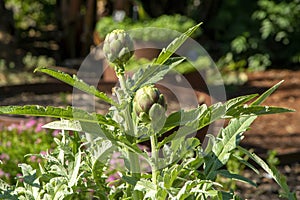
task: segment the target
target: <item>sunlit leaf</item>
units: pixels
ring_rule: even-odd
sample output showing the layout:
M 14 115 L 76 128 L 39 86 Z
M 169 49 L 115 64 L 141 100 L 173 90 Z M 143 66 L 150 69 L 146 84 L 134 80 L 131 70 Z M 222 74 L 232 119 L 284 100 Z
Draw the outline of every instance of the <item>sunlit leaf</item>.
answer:
M 269 89 L 261 95 L 253 102 L 252 101 L 251 105 L 259 105 L 265 101 L 280 85 L 285 81 L 283 80 L 281 81 Z
M 167 48 L 162 50 L 162 51 L 157 58 L 158 59 L 155 59 L 153 64 L 156 65 L 161 65 L 165 63 L 176 51 L 195 31 L 199 28 L 202 23 L 200 23 L 189 29 L 184 33 L 178 37 L 173 40 L 167 47 Z
M 0 114 L 24 115 L 33 116 L 47 117 L 58 118 L 62 118 L 66 119 L 83 121 L 88 122 L 92 122 L 101 124 L 118 126 L 118 124 L 111 119 L 108 119 L 102 115 L 94 113 L 89 113 L 83 110 L 77 108 L 69 107 L 64 108 L 49 106 L 45 107 L 36 105 L 27 105 L 25 106 L 0 106 Z
M 168 73 L 175 67 L 185 60 L 185 58 L 179 57 L 174 57 L 176 58 L 171 58 L 163 65 L 150 65 L 145 68 L 141 68 L 134 74 L 132 79 L 131 82 L 132 87 L 130 89 L 134 91 L 146 85 L 152 84 L 156 83 L 164 78 L 164 76 Z
M 42 72 L 47 74 L 70 85 L 76 88 L 89 94 L 93 95 L 106 102 L 113 105 L 116 105 L 116 102 L 115 102 L 104 93 L 98 90 L 93 86 L 91 86 L 86 83 L 75 75 L 74 74 L 72 78 L 70 75 L 60 71 L 53 69 L 43 67 L 39 67 L 35 69 L 35 72 Z

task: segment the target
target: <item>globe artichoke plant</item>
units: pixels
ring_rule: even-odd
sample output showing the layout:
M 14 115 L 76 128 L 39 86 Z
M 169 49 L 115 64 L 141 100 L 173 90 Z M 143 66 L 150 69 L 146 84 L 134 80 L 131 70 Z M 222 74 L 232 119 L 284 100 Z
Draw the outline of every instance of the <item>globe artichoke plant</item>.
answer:
M 21 106 L 0 106 L 0 114 L 11 114 L 49 117 L 60 119 L 42 126 L 45 128 L 60 129 L 61 138 L 54 138 L 57 147 L 43 155 L 36 155 L 47 161 L 45 165 L 40 165 L 38 169 L 34 169 L 28 164 L 19 164 L 23 175 L 18 177 L 19 181 L 17 185 L 11 186 L 0 179 L 0 199 L 35 199 L 40 200 L 57 199 L 142 200 L 175 200 L 240 199 L 238 194 L 232 189 L 226 189 L 218 177 L 225 178 L 229 180 L 236 180 L 256 186 L 255 182 L 239 174 L 234 173 L 226 167 L 229 162 L 234 161 L 247 166 L 257 172 L 256 166 L 242 158 L 247 157 L 260 166 L 278 183 L 282 190 L 281 196 L 293 200 L 297 199 L 295 193 L 290 191 L 285 180 L 275 168 L 270 166 L 255 154 L 240 146 L 240 141 L 244 138 L 243 134 L 259 115 L 287 112 L 293 112 L 289 109 L 271 106 L 259 105 L 280 86 L 280 82 L 259 96 L 255 95 L 247 95 L 235 98 L 225 102 L 219 102 L 210 106 L 204 104 L 189 110 L 179 110 L 165 116 L 166 104 L 164 97 L 154 85 L 185 59 L 181 57 L 171 57 L 183 43 L 200 27 L 199 23 L 185 32 L 164 49 L 156 59 L 148 64 L 146 68 L 141 68 L 130 77 L 124 75 L 124 66 L 133 53 L 132 48 L 133 43 L 128 34 L 122 30 L 117 30 L 108 35 L 104 43 L 104 51 L 108 60 L 114 64 L 121 84 L 115 88 L 116 99 L 112 98 L 79 78 L 54 69 L 39 67 L 35 71 L 45 73 L 62 81 L 111 105 L 108 113 L 104 114 L 84 110 L 74 106 L 64 108 L 60 107 L 31 105 Z M 220 129 L 217 135 L 209 135 L 207 145 L 203 146 L 198 139 L 189 135 L 219 120 L 230 119 L 226 127 Z M 113 158 L 112 153 L 119 153 L 123 164 L 121 168 L 111 169 Z M 151 149 L 141 149 L 142 142 L 150 142 Z M 118 176 L 117 180 L 113 180 L 108 177 L 116 171 Z M 143 169 L 143 162 L 148 166 Z
M 133 41 L 129 35 L 128 33 L 123 30 L 119 29 L 117 29 L 108 34 L 106 37 L 103 45 L 103 49 L 105 56 L 108 60 L 110 62 L 116 65 L 117 69 L 125 71 L 124 70 L 124 65 L 132 56 L 134 52 L 133 49 Z
M 136 92 L 135 97 L 133 103 L 133 108 L 136 114 L 141 120 L 146 122 L 150 120 L 149 115 L 149 113 L 154 104 L 158 104 L 162 106 L 165 110 L 166 108 L 166 103 L 164 97 L 157 88 L 152 85 L 148 86 L 146 86 L 141 88 Z

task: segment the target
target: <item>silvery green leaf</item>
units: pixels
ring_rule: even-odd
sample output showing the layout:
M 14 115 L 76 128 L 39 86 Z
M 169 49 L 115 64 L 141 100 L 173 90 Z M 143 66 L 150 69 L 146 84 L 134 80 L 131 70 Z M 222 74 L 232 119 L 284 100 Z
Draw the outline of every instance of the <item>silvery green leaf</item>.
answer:
M 134 74 L 133 79 L 134 83 L 131 89 L 132 91 L 136 91 L 138 88 L 142 88 L 144 86 L 152 84 L 157 82 L 163 78 L 171 69 L 171 67 L 169 66 L 164 65 L 162 66 L 149 66 L 145 69 L 143 69 L 137 72 L 137 74 Z
M 191 195 L 191 189 L 192 189 L 197 185 L 199 184 L 198 180 L 193 181 L 189 180 L 190 181 L 186 181 L 177 194 L 175 198 L 172 199 L 176 200 L 174 199 L 179 200 L 183 200 L 187 198 L 187 197 Z
M 208 138 L 208 142 L 206 148 L 205 147 L 205 152 L 206 154 L 212 151 L 212 149 L 216 142 L 216 139 L 214 135 L 210 134 L 206 134 L 205 138 L 206 137 Z
M 228 154 L 230 151 L 236 148 L 240 141 L 240 137 L 242 133 L 243 133 L 249 128 L 252 123 L 257 117 L 256 116 L 253 116 L 249 117 L 243 117 L 236 119 L 232 119 L 229 124 L 226 128 L 221 130 L 220 134 L 218 135 L 216 144 L 213 147 L 213 152 L 218 158 L 221 163 L 225 164 L 228 160 L 229 159 Z
M 75 156 L 75 161 L 74 161 L 72 169 L 71 174 L 69 174 L 69 178 L 68 187 L 74 187 L 72 186 L 77 185 L 77 182 L 80 177 L 79 174 L 79 170 L 81 166 L 81 154 L 82 154 L 80 150 Z
M 160 132 L 160 135 L 178 126 L 181 127 L 176 131 L 175 131 L 170 135 L 166 137 L 160 142 L 158 144 L 158 148 L 162 147 L 165 144 L 171 141 L 176 138 L 187 136 L 190 134 L 196 133 L 196 132 L 199 128 L 201 120 L 204 115 L 207 111 L 207 106 L 205 105 L 201 105 L 200 107 L 186 111 L 181 110 L 170 115 L 167 118 L 164 126 Z
M 1 179 L 0 180 L 0 199 L 16 200 L 18 200 L 18 198 L 16 194 L 16 191 L 13 191 L 13 187 L 11 186 Z
M 149 199 L 155 200 L 156 198 L 156 196 L 157 192 L 156 187 L 153 182 L 149 181 L 145 179 L 140 179 L 142 180 L 139 180 L 136 184 L 134 188 L 134 190 L 136 190 L 140 191 L 145 192 L 145 194 L 144 199 L 151 198 Z
M 54 129 L 66 130 L 77 131 L 79 132 L 83 130 L 82 129 L 79 121 L 75 120 L 65 120 L 63 119 L 59 121 L 53 121 L 42 126 L 43 128 Z
M 166 119 L 166 115 L 165 114 L 166 111 L 164 107 L 159 104 L 156 103 L 150 108 L 149 112 L 149 116 L 151 120 L 151 126 L 155 134 L 159 132 L 163 127 L 165 123 Z
M 94 113 L 90 113 L 84 110 L 77 108 L 69 106 L 65 108 L 49 106 L 43 107 L 45 106 L 33 105 L 27 105 L 23 106 L 0 106 L 0 114 L 6 114 L 23 115 L 34 116 L 47 117 L 63 119 L 76 120 L 80 121 L 97 123 L 105 125 L 109 125 L 116 126 L 117 128 L 118 124 L 115 121 L 100 114 Z
M 243 105 L 245 106 L 241 106 L 235 107 L 236 108 L 229 110 L 231 111 L 226 113 L 227 116 L 236 117 L 242 116 L 257 115 L 261 115 L 272 114 L 289 112 L 293 112 L 296 110 L 291 109 L 278 107 L 270 106 L 251 105 L 249 106 Z
M 175 139 L 170 142 L 170 145 L 166 144 L 164 145 L 162 149 L 164 157 L 160 159 L 159 160 L 158 165 L 159 163 L 159 168 L 162 167 L 164 167 L 166 165 L 170 165 L 171 163 L 175 163 L 180 160 L 184 158 L 189 152 L 193 152 L 198 145 L 199 147 L 200 141 L 196 138 L 190 138 L 180 137 Z
M 231 154 L 231 151 L 237 147 L 240 141 L 242 135 L 249 127 L 252 123 L 257 117 L 255 116 L 248 116 L 246 117 L 241 117 L 236 119 L 232 119 L 227 127 L 221 130 L 219 134 L 216 139 L 216 141 L 213 147 L 212 146 L 212 151 L 205 156 L 205 165 L 204 174 L 206 174 L 207 179 L 212 180 L 214 180 L 217 174 L 216 175 L 216 170 L 218 169 L 227 163 Z
M 66 178 L 57 176 L 58 177 L 51 178 L 47 184 L 45 186 L 46 193 L 52 198 L 50 199 L 57 200 L 62 200 L 68 196 L 69 195 L 73 193 L 73 189 L 68 187 L 68 182 Z
M 107 160 L 108 156 L 114 148 L 111 141 L 109 140 L 105 140 L 102 138 L 96 138 L 91 144 L 88 149 L 90 155 L 92 160 L 92 164 L 93 166 L 95 165 L 97 161 L 105 164 Z
M 171 166 L 170 168 L 166 168 L 164 171 L 163 181 L 164 185 L 164 186 L 166 189 L 170 189 L 172 186 L 173 182 L 177 179 L 179 174 L 183 167 L 181 166 L 183 165 L 174 164 L 176 165 Z
M 23 163 L 19 164 L 18 166 L 21 168 L 24 182 L 29 185 L 33 187 L 38 187 L 39 189 L 40 185 L 38 183 L 36 175 L 36 170 L 31 167 L 30 165 Z
M 164 78 L 165 75 L 171 70 L 185 60 L 185 58 L 179 57 L 173 57 L 175 58 L 171 58 L 163 65 L 150 65 L 145 68 L 146 69 L 142 68 L 140 69 L 133 75 L 131 83 L 132 85 L 131 90 L 134 91 L 144 86 L 156 83 Z

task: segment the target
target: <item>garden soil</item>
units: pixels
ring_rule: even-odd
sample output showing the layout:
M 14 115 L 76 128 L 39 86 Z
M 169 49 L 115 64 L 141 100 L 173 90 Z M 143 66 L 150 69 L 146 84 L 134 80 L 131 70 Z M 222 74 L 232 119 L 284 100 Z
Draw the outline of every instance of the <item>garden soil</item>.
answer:
M 290 186 L 291 190 L 296 191 L 297 199 L 300 199 L 300 70 L 293 70 L 282 69 L 278 70 L 269 70 L 262 72 L 257 72 L 249 74 L 249 81 L 243 86 L 237 87 L 228 92 L 228 96 L 231 97 L 255 93 L 262 93 L 275 84 L 282 80 L 286 80 L 282 84 L 263 104 L 270 106 L 277 106 L 290 108 L 296 111 L 292 113 L 289 113 L 261 116 L 252 124 L 251 129 L 245 133 L 245 137 L 242 143 L 242 145 L 253 149 L 254 152 L 264 157 L 266 157 L 268 151 L 275 150 L 280 161 L 279 169 L 287 178 L 288 185 Z M 245 199 L 262 199 L 282 199 L 278 197 L 279 187 L 268 175 L 261 171 L 260 176 L 249 170 L 246 170 L 244 175 L 252 180 L 254 179 L 259 186 L 256 188 L 242 184 L 238 184 L 239 192 Z
M 230 98 L 236 96 L 255 93 L 262 93 L 275 84 L 282 80 L 286 80 L 281 85 L 263 104 L 270 106 L 278 106 L 294 109 L 296 112 L 261 116 L 255 121 L 250 130 L 245 133 L 245 138 L 243 143 L 254 148 L 259 152 L 263 152 L 272 149 L 277 151 L 281 155 L 300 152 L 300 70 L 297 71 L 281 69 L 282 70 L 270 70 L 263 72 L 258 72 L 249 74 L 249 80 L 245 85 L 238 88 L 233 89 L 233 91 L 228 92 Z M 299 158 L 295 161 L 300 161 L 300 156 Z

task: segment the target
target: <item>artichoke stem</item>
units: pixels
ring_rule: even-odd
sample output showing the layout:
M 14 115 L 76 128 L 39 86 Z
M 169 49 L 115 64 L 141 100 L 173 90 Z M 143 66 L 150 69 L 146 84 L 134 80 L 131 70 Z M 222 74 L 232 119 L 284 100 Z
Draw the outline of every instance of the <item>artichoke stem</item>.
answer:
M 152 181 L 155 185 L 156 187 L 157 185 L 157 179 L 158 171 L 157 166 L 158 154 L 156 146 L 157 148 L 157 139 L 155 134 L 154 134 L 150 136 L 151 148 L 152 162 L 151 166 L 152 170 Z

